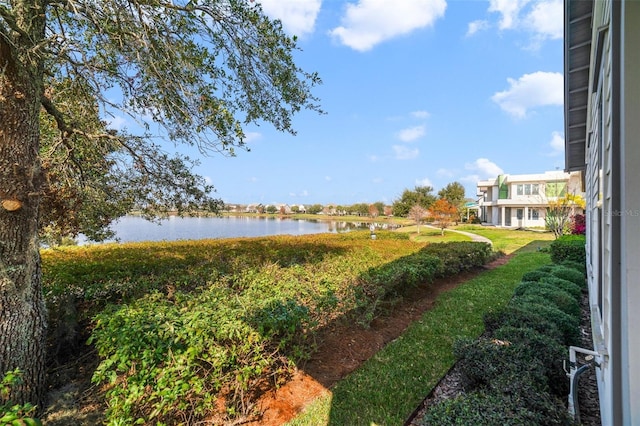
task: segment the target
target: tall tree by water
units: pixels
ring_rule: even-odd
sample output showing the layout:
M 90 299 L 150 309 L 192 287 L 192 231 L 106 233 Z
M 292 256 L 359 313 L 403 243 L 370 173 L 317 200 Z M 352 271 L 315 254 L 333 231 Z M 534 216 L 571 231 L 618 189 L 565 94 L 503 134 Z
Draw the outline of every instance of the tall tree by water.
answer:
M 451 204 L 459 208 L 463 205 L 465 198 L 465 190 L 463 185 L 458 182 L 453 182 L 448 184 L 438 192 L 438 197 L 447 200 Z
M 38 233 L 43 219 L 55 224 L 54 206 L 61 205 L 60 211 L 86 214 L 107 222 L 124 210 L 117 205 L 101 218 L 100 207 L 88 213 L 91 186 L 98 183 L 101 191 L 112 191 L 118 202 L 135 204 L 151 216 L 165 208 L 185 210 L 191 207 L 216 206 L 211 186 L 193 172 L 191 159 L 166 153 L 155 129 L 159 128 L 164 140 L 195 147 L 202 154 L 219 153 L 232 156 L 235 149 L 245 149 L 245 124 L 269 122 L 278 130 L 292 132 L 292 116 L 303 108 L 322 112 L 310 90 L 321 81 L 316 74 L 304 72 L 293 62 L 296 40 L 285 35 L 279 22 L 266 18 L 258 3 L 247 0 L 194 0 L 188 1 L 140 0 L 1 0 L 0 5 L 0 374 L 19 367 L 25 380 L 7 396 L 11 401 L 40 403 L 44 400 L 46 313 L 42 291 Z M 141 132 L 108 130 L 104 120 L 124 113 L 138 121 Z
M 436 197 L 432 194 L 433 188 L 429 186 L 416 186 L 413 190 L 405 189 L 400 198 L 393 203 L 393 214 L 396 216 L 407 217 L 411 208 L 415 205 L 419 205 L 426 209 L 427 209 L 436 201 Z

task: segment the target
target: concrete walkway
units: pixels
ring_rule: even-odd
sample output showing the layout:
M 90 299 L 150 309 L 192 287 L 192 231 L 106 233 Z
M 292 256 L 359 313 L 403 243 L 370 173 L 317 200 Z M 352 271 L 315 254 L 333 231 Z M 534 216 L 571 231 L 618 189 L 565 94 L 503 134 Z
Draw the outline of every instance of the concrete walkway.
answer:
M 486 237 L 475 234 L 469 232 L 456 230 L 452 229 L 445 229 L 450 232 L 455 232 L 469 237 L 475 242 L 483 242 L 487 243 L 492 246 L 492 241 Z M 428 227 L 434 229 L 440 230 L 441 229 L 431 225 L 424 225 L 422 226 Z

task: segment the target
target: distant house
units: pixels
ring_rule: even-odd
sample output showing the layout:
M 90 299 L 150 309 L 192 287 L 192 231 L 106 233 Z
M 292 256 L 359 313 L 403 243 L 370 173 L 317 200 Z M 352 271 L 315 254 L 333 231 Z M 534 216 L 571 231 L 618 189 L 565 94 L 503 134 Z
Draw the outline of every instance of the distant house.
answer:
M 514 175 L 504 174 L 492 179 L 477 182 L 479 212 L 482 222 L 496 226 L 505 227 L 544 227 L 546 210 L 549 205 L 549 201 L 555 200 L 568 194 L 582 194 L 580 173 L 567 173 L 560 171 L 552 171 L 539 174 L 530 174 Z
M 597 378 L 602 425 L 640 425 L 640 163 L 640 2 L 608 0 L 578 1 L 564 0 L 565 20 L 565 142 L 566 170 L 584 173 L 586 197 L 587 250 L 587 269 L 592 328 Z

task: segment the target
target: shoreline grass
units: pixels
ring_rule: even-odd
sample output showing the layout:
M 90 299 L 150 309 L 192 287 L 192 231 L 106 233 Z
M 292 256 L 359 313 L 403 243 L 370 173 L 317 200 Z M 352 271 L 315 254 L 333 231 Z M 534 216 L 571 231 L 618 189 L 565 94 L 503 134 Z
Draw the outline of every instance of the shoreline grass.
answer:
M 453 342 L 460 337 L 476 337 L 483 332 L 482 318 L 484 313 L 507 303 L 524 273 L 550 262 L 549 253 L 539 252 L 538 247 L 547 247 L 548 241 L 533 241 L 528 246 L 517 251 L 507 264 L 483 273 L 455 289 L 441 295 L 433 309 L 425 313 L 421 319 L 410 326 L 401 337 L 389 344 L 360 368 L 337 384 L 327 395 L 313 402 L 301 415 L 289 422 L 288 426 L 315 425 L 348 426 L 394 425 L 403 424 L 406 419 L 454 363 L 452 348 Z

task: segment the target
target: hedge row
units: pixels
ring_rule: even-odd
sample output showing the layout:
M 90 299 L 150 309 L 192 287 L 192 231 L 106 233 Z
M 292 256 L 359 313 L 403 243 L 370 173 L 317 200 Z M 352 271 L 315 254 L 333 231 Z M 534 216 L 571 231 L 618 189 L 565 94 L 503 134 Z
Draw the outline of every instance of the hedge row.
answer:
M 430 244 L 414 254 L 400 258 L 381 267 L 371 268 L 360 276 L 357 290 L 359 321 L 365 323 L 369 323 L 382 302 L 392 299 L 405 293 L 408 289 L 424 283 L 430 283 L 439 278 L 451 276 L 483 266 L 494 256 L 491 246 L 487 243 L 471 242 L 451 242 L 447 243 Z
M 172 294 L 153 292 L 130 303 L 110 306 L 95 316 L 90 342 L 94 344 L 102 360 L 92 380 L 105 388 L 108 405 L 106 415 L 108 424 L 155 424 L 193 423 L 207 419 L 217 424 L 242 420 L 253 415 L 255 400 L 266 384 L 282 385 L 297 362 L 309 357 L 314 347 L 314 333 L 327 319 L 353 313 L 360 320 L 369 321 L 380 308 L 379 303 L 397 297 L 418 284 L 428 284 L 436 278 L 483 265 L 493 256 L 490 247 L 482 243 L 447 243 L 424 247 L 400 257 L 391 236 L 379 239 L 374 243 L 361 237 L 341 244 L 333 239 L 320 244 L 285 244 L 277 250 L 272 245 L 255 247 L 256 256 L 226 256 L 239 266 L 213 275 L 208 283 L 198 286 L 176 284 Z M 263 261 L 275 257 L 277 262 Z M 277 253 L 264 253 L 268 249 Z
M 585 289 L 584 256 L 584 243 L 581 256 L 574 238 L 554 241 L 552 256 L 556 262 L 523 275 L 522 282 L 516 287 L 513 298 L 507 306 L 487 314 L 484 318 L 486 332 L 478 339 L 461 339 L 454 344 L 454 352 L 464 379 L 464 394 L 432 406 L 420 422 L 425 425 L 570 425 L 575 424 L 564 405 L 569 389 L 569 383 L 563 368 L 563 361 L 568 355 L 567 346 L 579 343 L 580 300 Z

